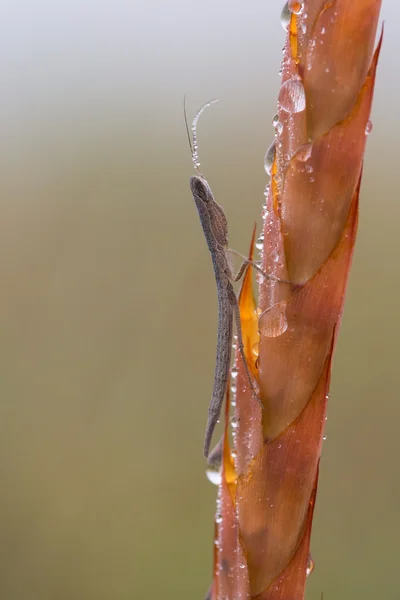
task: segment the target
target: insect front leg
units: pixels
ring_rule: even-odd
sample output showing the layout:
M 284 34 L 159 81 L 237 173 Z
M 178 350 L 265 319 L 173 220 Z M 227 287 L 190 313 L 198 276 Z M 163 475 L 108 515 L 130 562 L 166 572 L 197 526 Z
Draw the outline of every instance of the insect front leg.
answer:
M 229 249 L 226 251 L 241 257 L 244 260 L 235 276 L 232 272 L 232 279 L 235 283 L 241 278 L 247 269 L 250 265 L 260 273 L 267 279 L 281 283 L 289 284 L 293 283 L 288 280 L 282 279 L 274 275 L 269 274 L 264 271 L 259 265 L 250 259 L 247 258 L 243 255 L 235 250 Z

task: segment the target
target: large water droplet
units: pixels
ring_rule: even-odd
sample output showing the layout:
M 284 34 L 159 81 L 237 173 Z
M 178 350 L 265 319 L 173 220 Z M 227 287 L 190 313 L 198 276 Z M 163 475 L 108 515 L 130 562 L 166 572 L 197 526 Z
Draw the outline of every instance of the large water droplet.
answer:
M 278 101 L 283 110 L 289 113 L 297 113 L 305 110 L 306 102 L 304 87 L 300 77 L 294 76 L 286 81 L 281 87 L 279 92 Z
M 221 470 L 206 469 L 206 476 L 209 481 L 213 484 L 218 486 L 221 484 L 222 480 Z
M 278 337 L 284 333 L 288 328 L 288 323 L 286 315 L 286 301 L 281 301 L 263 313 L 260 319 L 260 332 L 265 336 L 273 338 Z
M 297 152 L 296 151 L 295 158 L 298 160 L 302 162 L 306 162 L 311 156 L 312 152 L 312 144 L 306 144 L 302 146 L 301 146 Z
M 264 166 L 265 170 L 268 175 L 271 175 L 272 167 L 275 157 L 275 140 L 269 147 L 266 152 L 264 159 Z
M 291 15 L 291 11 L 290 11 L 288 6 L 288 2 L 286 2 L 282 10 L 280 18 L 281 24 L 284 30 L 287 31 L 289 27 L 290 23 Z

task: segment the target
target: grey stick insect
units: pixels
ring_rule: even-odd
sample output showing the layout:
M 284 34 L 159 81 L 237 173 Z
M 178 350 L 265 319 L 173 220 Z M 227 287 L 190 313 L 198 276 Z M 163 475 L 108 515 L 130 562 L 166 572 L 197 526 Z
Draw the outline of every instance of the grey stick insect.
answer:
M 205 435 L 204 448 L 204 456 L 208 457 L 213 432 L 218 421 L 220 414 L 228 380 L 230 366 L 234 318 L 237 334 L 237 347 L 240 353 L 252 394 L 262 406 L 245 357 L 238 300 L 232 284 L 241 279 L 250 264 L 266 278 L 284 283 L 289 282 L 267 274 L 255 263 L 249 259 L 245 259 L 236 274 L 232 270 L 228 257 L 228 230 L 227 221 L 223 208 L 215 201 L 211 188 L 199 169 L 200 165 L 198 154 L 197 135 L 196 129 L 198 120 L 203 111 L 218 100 L 207 102 L 198 112 L 193 120 L 192 127 L 192 143 L 187 122 L 185 100 L 184 105 L 185 120 L 193 164 L 198 174 L 190 178 L 190 186 L 200 219 L 203 230 L 212 259 L 217 289 L 218 307 L 218 326 L 216 360 L 213 390 L 208 412 L 208 418 Z

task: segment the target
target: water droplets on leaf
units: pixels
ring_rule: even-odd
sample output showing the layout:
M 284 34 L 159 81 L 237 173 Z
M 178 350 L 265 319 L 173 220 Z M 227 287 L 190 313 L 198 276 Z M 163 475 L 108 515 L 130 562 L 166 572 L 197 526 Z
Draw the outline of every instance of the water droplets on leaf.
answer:
M 305 90 L 302 81 L 297 75 L 284 82 L 279 91 L 278 101 L 281 108 L 288 113 L 298 113 L 304 111 L 306 106 Z
M 365 129 L 365 135 L 369 135 L 371 133 L 373 126 L 371 120 L 368 120 Z

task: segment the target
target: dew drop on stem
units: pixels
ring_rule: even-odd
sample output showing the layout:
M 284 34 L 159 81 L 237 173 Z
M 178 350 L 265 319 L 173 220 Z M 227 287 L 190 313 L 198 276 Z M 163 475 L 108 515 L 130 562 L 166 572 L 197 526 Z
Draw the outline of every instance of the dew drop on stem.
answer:
M 280 20 L 282 26 L 285 31 L 287 31 L 289 27 L 290 23 L 291 16 L 291 12 L 289 9 L 288 2 L 286 2 L 283 8 L 281 13 Z
M 274 161 L 275 155 L 275 140 L 269 147 L 266 152 L 264 159 L 264 168 L 267 174 L 271 176 L 272 166 Z
M 294 76 L 283 83 L 279 92 L 278 101 L 281 108 L 285 111 L 292 114 L 304 111 L 306 106 L 306 101 L 304 87 L 302 81 L 298 76 Z
M 366 124 L 365 131 L 365 135 L 369 135 L 371 133 L 373 125 L 372 124 L 371 120 L 368 120 Z

